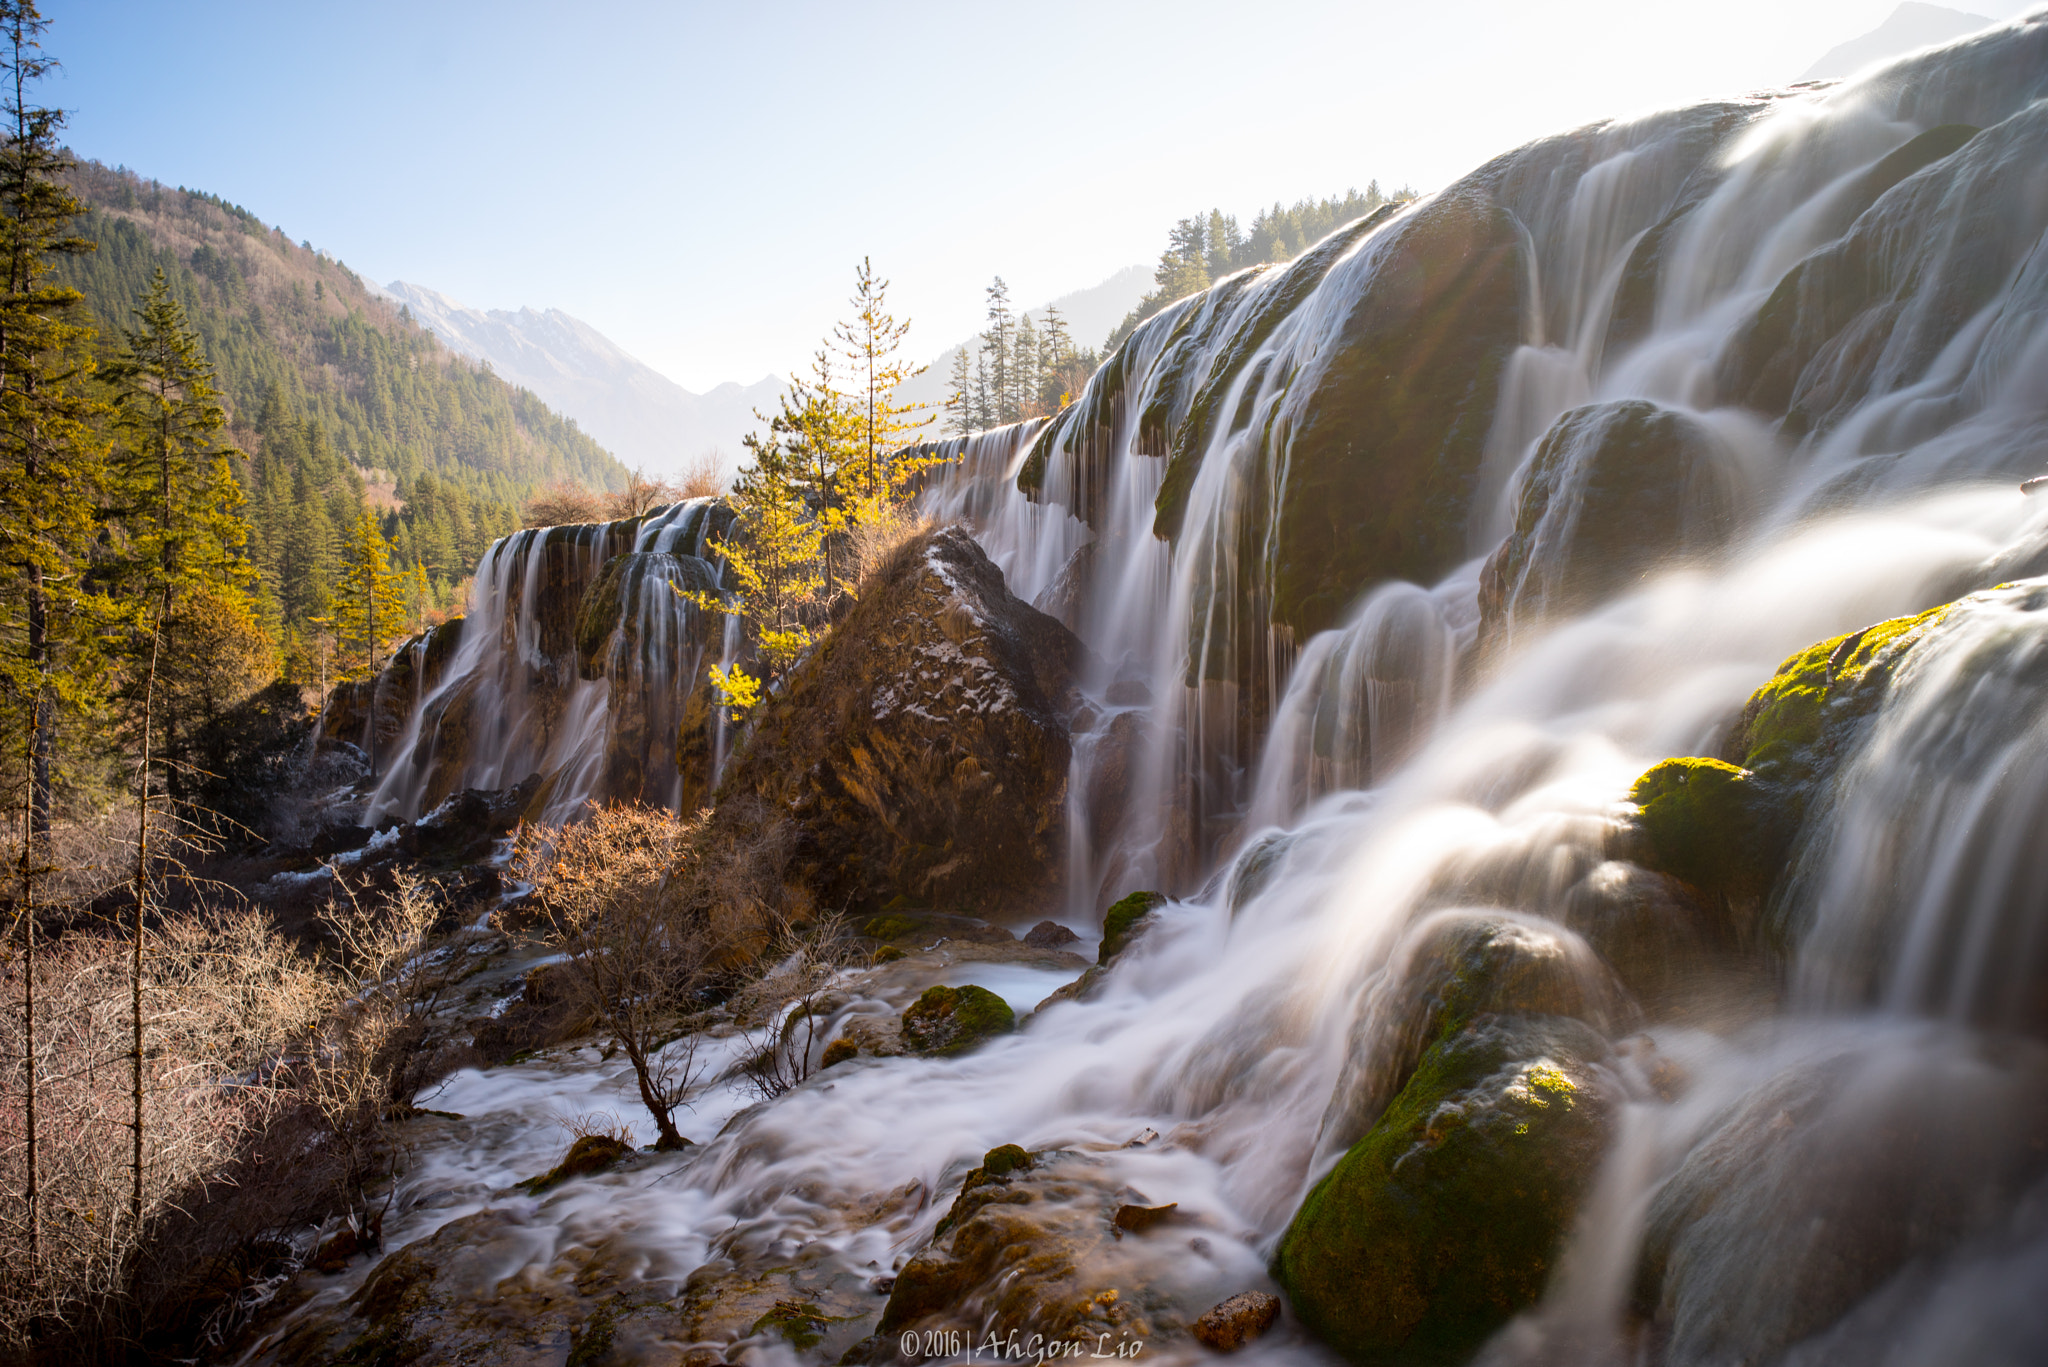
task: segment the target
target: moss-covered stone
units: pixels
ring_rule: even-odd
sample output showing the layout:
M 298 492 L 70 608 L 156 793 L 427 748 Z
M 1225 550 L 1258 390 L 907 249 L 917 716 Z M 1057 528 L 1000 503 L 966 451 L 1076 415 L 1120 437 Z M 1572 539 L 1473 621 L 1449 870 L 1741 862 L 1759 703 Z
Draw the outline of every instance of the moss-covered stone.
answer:
M 1718 759 L 1685 756 L 1664 761 L 1645 773 L 1632 788 L 1628 798 L 1640 808 L 1637 823 L 1646 841 L 1650 865 L 1703 889 L 1746 897 L 1761 896 L 1773 882 L 1781 865 L 1797 819 L 1786 810 L 1787 795 L 1747 770 Z
M 1356 1363 L 1426 1367 L 1464 1362 L 1499 1327 L 1542 1294 L 1561 1244 L 1606 1148 L 1618 1103 L 1599 1065 L 1608 1050 L 1602 1038 L 1580 1022 L 1553 1017 L 1484 1017 L 1431 1049 L 1386 1114 L 1309 1194 L 1282 1239 L 1273 1269 L 1299 1318 L 1328 1345 Z
M 781 1337 L 799 1352 L 807 1351 L 817 1346 L 838 1318 L 826 1314 L 812 1303 L 786 1300 L 777 1302 L 769 1312 L 758 1319 L 749 1330 L 750 1335 L 773 1335 Z
M 1680 757 L 1661 762 L 1638 779 L 1628 797 L 1636 805 L 1634 855 L 1639 862 L 1712 893 L 1742 898 L 1766 898 L 1783 873 L 1785 861 L 1808 810 L 1883 699 L 1892 672 L 1946 607 L 1887 621 L 1816 644 L 1788 658 L 1750 698 L 1718 757 Z
M 1163 905 L 1169 900 L 1164 894 L 1151 891 L 1140 891 L 1128 894 L 1111 905 L 1105 913 L 1102 938 L 1098 953 L 1098 963 L 1106 965 L 1134 940 L 1155 909 Z
M 1322 1122 L 1317 1151 L 1327 1153 L 1347 1148 L 1372 1127 L 1408 1083 L 1430 1048 L 1486 1015 L 1534 1015 L 1572 1018 L 1603 1032 L 1626 1017 L 1626 1001 L 1607 968 L 1577 935 L 1547 921 L 1495 912 L 1447 911 L 1436 914 L 1410 931 L 1389 961 L 1387 981 L 1353 1021 L 1344 1067 Z
M 928 988 L 903 1014 L 901 1027 L 904 1040 L 921 1053 L 945 1056 L 961 1053 L 996 1035 L 1007 1033 L 1015 1029 L 1014 1011 L 998 994 L 972 984 L 957 988 L 943 985 Z
M 829 1068 L 857 1057 L 859 1053 L 859 1046 L 853 1041 L 842 1036 L 828 1044 L 821 1057 L 820 1068 Z
M 520 1185 L 531 1194 L 538 1195 L 575 1177 L 590 1175 L 608 1170 L 633 1150 L 629 1142 L 611 1135 L 598 1134 L 580 1136 L 573 1143 L 561 1162 L 547 1173 Z

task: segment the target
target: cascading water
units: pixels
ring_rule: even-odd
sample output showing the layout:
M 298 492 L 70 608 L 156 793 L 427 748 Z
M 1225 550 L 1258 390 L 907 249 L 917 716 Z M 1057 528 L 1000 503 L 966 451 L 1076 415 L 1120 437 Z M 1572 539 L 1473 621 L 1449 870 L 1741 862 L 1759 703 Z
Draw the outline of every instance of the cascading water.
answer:
M 503 789 L 538 775 L 537 815 L 559 822 L 601 796 L 693 807 L 707 799 L 727 747 L 725 709 L 710 706 L 700 686 L 706 662 L 727 662 L 736 642 L 673 589 L 717 593 L 722 569 L 711 543 L 731 517 L 717 500 L 695 498 L 622 521 L 522 530 L 491 545 L 476 570 L 467 616 L 409 642 L 377 684 L 377 730 L 394 729 L 395 745 L 383 745 L 367 819 L 416 817 L 458 789 Z
M 1204 1235 L 1132 1273 L 1188 1312 L 1255 1283 L 1304 1194 L 1370 1116 L 1340 1104 L 1387 1031 L 1418 935 L 1492 916 L 1555 944 L 1588 995 L 1607 987 L 1578 930 L 1641 871 L 1611 854 L 1632 781 L 1665 756 L 1714 755 L 1748 696 L 1794 651 L 2048 567 L 2048 510 L 2013 488 L 2048 460 L 2047 21 L 2017 22 L 1844 85 L 1705 106 L 1577 131 L 1503 156 L 1439 195 L 1348 229 L 1293 263 L 1236 277 L 1148 321 L 1058 418 L 965 439 L 925 507 L 969 522 L 1018 595 L 1062 616 L 1095 652 L 1070 784 L 1076 915 L 1137 886 L 1180 892 L 1086 1002 L 1051 1005 L 1020 1032 L 953 1060 L 861 1060 L 738 1118 L 664 1182 L 669 1224 L 615 1204 L 536 1233 L 528 1264 L 602 1237 L 668 1266 L 754 1251 L 896 1268 L 946 1208 L 934 1203 L 906 1233 L 841 1217 L 876 1191 L 942 1191 L 993 1145 L 1091 1149 L 1111 1180 L 1200 1222 Z M 1926 626 L 1798 833 L 1792 868 L 1738 972 L 1687 965 L 1683 1006 L 1641 1002 L 1642 1038 L 1604 1064 L 1622 1101 L 1613 1144 L 1543 1297 L 1486 1346 L 1493 1363 L 2030 1362 L 2048 1345 L 2038 1291 L 2048 1260 L 2042 1156 L 2044 877 L 2031 835 L 2048 781 L 2042 587 L 2033 581 L 1973 597 Z M 502 545 L 478 583 L 478 618 L 534 583 L 532 540 Z M 440 1105 L 491 1107 L 485 1074 L 463 1074 Z M 1275 1358 L 1316 1351 L 1284 1335 L 1257 1350 Z

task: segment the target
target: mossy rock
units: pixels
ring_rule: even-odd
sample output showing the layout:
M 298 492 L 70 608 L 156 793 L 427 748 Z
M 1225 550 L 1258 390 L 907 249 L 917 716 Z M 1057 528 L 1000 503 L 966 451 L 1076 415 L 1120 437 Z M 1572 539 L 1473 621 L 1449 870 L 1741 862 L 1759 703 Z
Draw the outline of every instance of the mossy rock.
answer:
M 1464 1362 L 1506 1321 L 1538 1300 L 1609 1141 L 1618 1102 L 1599 1064 L 1608 1053 L 1604 1039 L 1580 1022 L 1561 1018 L 1488 1016 L 1432 1048 L 1378 1124 L 1311 1190 L 1282 1238 L 1273 1269 L 1298 1317 L 1329 1346 L 1354 1362 L 1384 1367 L 1433 1367 Z
M 828 1044 L 821 1056 L 820 1068 L 829 1068 L 858 1057 L 859 1048 L 856 1042 L 841 1036 Z
M 1640 809 L 1636 823 L 1646 842 L 1649 865 L 1702 889 L 1753 898 L 1767 891 L 1781 867 L 1797 820 L 1789 794 L 1745 769 L 1717 759 L 1685 756 L 1664 761 L 1642 775 L 1628 796 Z
M 1629 1018 L 1626 996 L 1592 948 L 1571 931 L 1546 921 L 1497 912 L 1445 911 L 1430 916 L 1407 935 L 1389 963 L 1387 984 L 1354 1021 L 1344 1068 L 1323 1119 L 1318 1147 L 1324 1154 L 1349 1146 L 1369 1130 L 1406 1086 L 1430 1048 L 1484 1017 L 1516 1015 L 1571 1018 L 1602 1032 Z
M 861 933 L 872 938 L 885 941 L 897 940 L 916 934 L 919 929 L 918 923 L 910 917 L 898 914 L 885 914 L 872 917 L 862 925 Z
M 1106 965 L 1134 939 L 1154 910 L 1169 900 L 1164 894 L 1150 891 L 1130 893 L 1110 906 L 1104 916 L 1103 935 L 1098 954 L 1098 963 Z
M 972 984 L 957 988 L 943 985 L 929 988 L 902 1014 L 903 1039 L 921 1053 L 944 1056 L 962 1053 L 992 1037 L 1015 1029 L 1015 1014 L 1006 1001 L 990 990 Z
M 606 1171 L 633 1151 L 631 1144 L 613 1135 L 583 1135 L 573 1142 L 568 1152 L 558 1165 L 545 1174 L 521 1184 L 522 1188 L 531 1194 L 538 1195 L 573 1178 Z
M 1637 780 L 1628 797 L 1640 809 L 1635 820 L 1637 861 L 1711 893 L 1743 898 L 1766 898 L 1777 882 L 1807 812 L 1882 701 L 1892 672 L 1946 609 L 1893 619 L 1818 643 L 1788 658 L 1750 698 L 1718 757 L 1681 757 L 1660 762 Z
M 800 1352 L 808 1351 L 818 1345 L 834 1323 L 840 1322 L 840 1317 L 829 1316 L 813 1303 L 785 1300 L 776 1302 L 770 1311 L 759 1318 L 749 1330 L 749 1336 L 772 1335 L 779 1336 Z
M 1750 697 L 1723 754 L 1779 783 L 1803 784 L 1828 776 L 1851 734 L 1878 708 L 1893 670 L 1922 636 L 1947 610 L 1946 605 L 1919 614 L 1896 618 L 1813 645 L 1781 662 L 1771 679 Z

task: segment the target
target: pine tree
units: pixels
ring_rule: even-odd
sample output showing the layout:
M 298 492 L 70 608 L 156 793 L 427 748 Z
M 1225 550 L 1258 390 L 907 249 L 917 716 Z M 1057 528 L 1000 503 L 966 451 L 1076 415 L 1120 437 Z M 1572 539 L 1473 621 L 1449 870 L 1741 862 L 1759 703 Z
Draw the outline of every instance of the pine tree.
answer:
M 24 1207 L 31 1280 L 41 1272 L 42 1244 L 38 1086 L 43 1064 L 38 1049 L 36 882 L 41 872 L 36 842 L 48 839 L 56 775 L 57 737 L 63 714 L 78 715 L 96 702 L 95 629 L 114 614 L 86 575 L 97 530 L 95 511 L 103 480 L 102 448 L 88 424 L 97 414 L 85 385 L 92 371 L 90 330 L 79 317 L 80 294 L 50 280 L 56 259 L 91 249 L 70 230 L 83 207 L 60 180 L 71 164 L 59 143 L 62 113 L 28 103 L 28 87 L 52 69 L 38 42 L 47 25 L 30 0 L 0 0 L 0 79 L 6 80 L 4 142 L 0 142 L 0 393 L 0 554 L 8 563 L 0 581 L 0 705 L 10 753 L 19 756 L 22 779 L 19 890 L 9 931 L 22 931 L 23 958 L 13 972 L 21 986 Z
M 89 426 L 99 408 L 85 387 L 94 367 L 88 349 L 93 335 L 77 308 L 81 294 L 51 280 L 57 259 L 92 249 L 70 229 L 84 207 L 62 182 L 72 163 L 59 142 L 63 114 L 28 103 L 28 88 L 54 65 L 38 47 L 46 24 L 30 0 L 0 0 L 0 77 L 6 80 L 4 144 L 0 144 L 0 391 L 0 551 L 10 563 L 0 585 L 0 690 L 4 690 L 7 728 L 27 750 L 28 822 L 35 836 L 48 831 L 56 774 L 59 726 L 96 704 L 98 671 L 92 666 L 98 628 L 115 614 L 99 583 L 86 573 L 98 530 L 97 511 L 104 481 L 103 446 Z
M 334 603 L 334 623 L 341 678 L 373 677 L 383 665 L 385 648 L 403 636 L 407 625 L 404 583 L 406 576 L 391 567 L 390 546 L 373 514 L 366 509 L 359 515 L 343 547 Z
M 923 405 L 895 402 L 893 395 L 898 386 L 924 373 L 926 367 L 909 364 L 898 355 L 911 320 L 898 321 L 886 310 L 886 292 L 889 282 L 876 276 L 866 256 L 857 268 L 857 290 L 849 302 L 855 310 L 853 318 L 835 325 L 832 333 L 849 365 L 853 387 L 851 397 L 859 447 L 857 476 L 861 496 L 872 501 L 894 482 L 888 465 L 891 454 L 913 444 L 930 421 Z
M 975 395 L 975 378 L 971 370 L 967 347 L 963 345 L 955 351 L 949 378 L 950 391 L 946 406 L 947 412 L 947 430 L 950 435 L 964 437 L 977 430 L 978 414 Z
M 1010 308 L 1008 287 L 999 275 L 986 292 L 988 327 L 982 335 L 981 355 L 987 361 L 989 426 L 1015 421 L 1013 366 L 1015 338 L 1015 320 Z
M 246 694 L 268 667 L 274 646 L 256 617 L 256 570 L 244 554 L 250 530 L 241 510 L 246 501 L 229 463 L 240 452 L 217 442 L 226 421 L 209 363 L 160 269 L 116 352 L 102 370 L 114 393 L 113 515 L 125 532 L 129 555 L 126 574 L 153 625 L 147 637 L 136 637 L 133 654 L 163 661 L 123 692 L 133 716 L 142 690 L 154 692 L 154 702 L 140 713 L 162 729 L 162 739 L 142 738 L 164 763 L 167 789 L 176 797 L 186 789 L 186 738 Z
M 1043 361 L 1038 330 L 1027 311 L 1019 318 L 1014 341 L 1012 396 L 1009 406 L 1020 419 L 1040 415 L 1039 398 Z

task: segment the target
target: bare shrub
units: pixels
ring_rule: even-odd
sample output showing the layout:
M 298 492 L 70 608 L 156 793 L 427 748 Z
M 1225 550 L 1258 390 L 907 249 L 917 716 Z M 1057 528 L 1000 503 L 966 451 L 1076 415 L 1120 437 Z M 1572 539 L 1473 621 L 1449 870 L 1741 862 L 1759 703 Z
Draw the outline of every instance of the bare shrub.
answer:
M 641 1099 L 658 1131 L 657 1148 L 680 1148 L 686 1142 L 676 1127 L 675 1113 L 688 1104 L 699 1080 L 696 1037 L 683 1019 L 699 1007 L 697 993 L 710 982 L 714 957 L 706 927 L 668 887 L 673 875 L 690 864 L 704 819 L 683 820 L 670 811 L 637 805 L 593 806 L 585 821 L 562 828 L 528 830 L 514 855 L 517 875 L 532 885 L 547 926 L 547 941 L 567 958 L 568 979 L 602 1032 L 608 1034 L 632 1064 Z
M 725 490 L 725 457 L 717 448 L 711 448 L 699 454 L 682 472 L 678 486 L 681 497 L 688 498 L 719 497 Z
M 302 1031 L 334 1004 L 334 989 L 253 911 L 200 912 L 146 933 L 143 1006 L 151 1044 L 144 1057 L 143 1220 L 139 1227 L 129 1216 L 131 1118 L 130 945 L 124 938 L 76 933 L 42 949 L 36 964 L 38 1009 L 36 1058 L 25 1059 L 19 1013 L 0 1016 L 0 1078 L 10 1096 L 22 1096 L 30 1066 L 38 1083 L 40 1231 L 32 1247 L 22 1203 L 10 1200 L 0 1214 L 0 1347 L 16 1351 L 53 1338 L 88 1344 L 122 1336 L 135 1311 L 129 1289 L 154 1277 L 174 1252 L 155 1241 L 195 1190 L 232 1164 L 247 1142 L 288 1105 L 290 1097 L 266 1083 L 262 1069 L 280 1041 Z M 11 1106 L 0 1112 L 0 1186 L 14 1193 L 26 1189 L 24 1115 Z M 3 971 L 12 978 L 25 967 L 10 956 Z
M 835 989 L 848 969 L 867 966 L 871 959 L 850 934 L 842 917 L 834 916 L 799 924 L 779 919 L 763 962 L 773 966 L 732 998 L 735 1014 L 749 1025 L 749 1049 L 740 1066 L 742 1082 L 763 1099 L 777 1098 L 809 1078 L 819 1064 L 833 1013 L 840 1004 Z
M 522 523 L 528 527 L 542 527 L 601 521 L 606 511 L 605 496 L 567 479 L 552 482 L 529 499 L 522 512 Z
M 684 494 L 678 485 L 646 474 L 641 468 L 630 471 L 624 489 L 605 496 L 605 511 L 612 519 L 621 520 L 641 516 L 655 508 L 678 501 Z
M 703 922 L 719 953 L 721 966 L 736 973 L 770 954 L 781 927 L 814 920 L 815 909 L 810 891 L 787 877 L 800 833 L 790 816 L 751 794 L 733 794 L 721 804 L 715 819 L 708 810 L 698 818 L 701 828 L 694 839 L 699 852 L 672 882 L 669 894 Z

